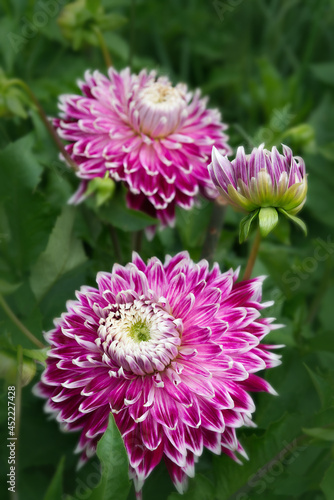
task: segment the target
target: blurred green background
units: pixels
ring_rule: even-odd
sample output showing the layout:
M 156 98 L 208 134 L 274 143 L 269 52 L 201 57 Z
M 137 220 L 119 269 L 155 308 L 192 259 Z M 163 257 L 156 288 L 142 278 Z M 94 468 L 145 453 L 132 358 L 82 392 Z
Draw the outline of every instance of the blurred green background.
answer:
M 241 467 L 227 458 L 204 453 L 197 466 L 197 473 L 184 500 L 279 500 L 295 498 L 301 500 L 334 500 L 334 392 L 334 285 L 333 276 L 334 254 L 334 0 L 200 0 L 75 2 L 2 0 L 0 26 L 0 292 L 17 318 L 42 341 L 42 332 L 51 328 L 53 318 L 63 313 L 66 302 L 82 284 L 94 284 L 97 270 L 110 270 L 117 257 L 109 232 L 100 219 L 110 220 L 110 210 L 102 213 L 85 204 L 75 209 L 64 206 L 79 182 L 58 159 L 58 153 L 28 95 L 11 79 L 20 79 L 28 84 L 49 116 L 56 116 L 58 94 L 78 92 L 76 82 L 88 68 L 105 72 L 105 64 L 94 26 L 99 28 L 116 69 L 130 65 L 135 73 L 146 67 L 168 75 L 174 83 L 184 81 L 192 88 L 200 87 L 212 106 L 221 109 L 233 149 L 243 144 L 247 151 L 264 142 L 267 147 L 284 142 L 305 159 L 309 184 L 308 201 L 301 214 L 310 231 L 306 239 L 298 229 L 283 223 L 263 244 L 253 274 L 267 274 L 263 299 L 277 301 L 264 313 L 275 317 L 287 327 L 271 334 L 271 342 L 284 343 L 282 365 L 265 375 L 279 393 L 279 397 L 255 395 L 257 429 L 240 429 L 239 436 L 251 459 Z M 24 374 L 18 450 L 18 486 L 20 500 L 86 499 L 96 480 L 97 458 L 75 474 L 77 457 L 72 454 L 78 435 L 62 434 L 55 422 L 46 421 L 42 402 L 31 394 L 31 388 L 41 375 L 42 364 L 35 361 L 34 346 L 0 308 L 2 397 L 1 412 L 1 492 L 8 493 L 6 484 L 7 462 L 7 386 L 15 383 L 15 373 L 23 346 Z M 207 202 L 189 212 L 178 211 L 176 228 L 158 232 L 152 243 L 143 238 L 140 252 L 144 259 L 187 249 L 195 260 L 201 257 L 213 206 Z M 238 224 L 241 217 L 228 207 L 223 228 L 213 257 L 224 269 L 244 265 L 250 243 L 238 245 Z M 138 238 L 132 233 L 150 223 L 144 215 L 129 212 L 120 203 L 115 224 L 124 263 L 128 261 Z M 181 498 L 175 491 L 162 464 L 154 471 L 144 487 L 144 500 L 175 500 Z M 63 489 L 48 489 L 62 455 L 65 459 Z

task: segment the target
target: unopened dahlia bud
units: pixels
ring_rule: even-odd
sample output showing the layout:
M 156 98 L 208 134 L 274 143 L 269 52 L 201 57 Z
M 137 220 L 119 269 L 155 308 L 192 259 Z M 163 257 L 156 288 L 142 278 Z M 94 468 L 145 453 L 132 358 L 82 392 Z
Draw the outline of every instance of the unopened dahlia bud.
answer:
M 294 216 L 299 212 L 306 201 L 307 181 L 304 162 L 302 158 L 293 156 L 291 149 L 283 145 L 283 155 L 278 152 L 277 148 L 273 147 L 271 151 L 264 149 L 262 144 L 259 148 L 254 148 L 250 155 L 246 155 L 243 147 L 239 147 L 235 159 L 230 162 L 227 157 L 222 155 L 213 146 L 212 157 L 212 162 L 209 166 L 209 172 L 212 180 L 223 198 L 230 204 L 238 209 L 249 213 L 242 221 L 240 228 L 240 241 L 246 239 L 252 223 L 258 217 L 261 234 L 266 237 L 278 222 L 278 213 L 282 214 L 296 223 L 306 232 L 306 226 L 300 219 Z

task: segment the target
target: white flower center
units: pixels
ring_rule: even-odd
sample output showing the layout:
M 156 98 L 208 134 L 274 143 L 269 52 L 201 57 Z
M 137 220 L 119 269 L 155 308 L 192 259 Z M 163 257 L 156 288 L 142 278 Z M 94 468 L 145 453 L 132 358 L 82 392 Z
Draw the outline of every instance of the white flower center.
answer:
M 102 347 L 108 359 L 115 362 L 124 369 L 140 375 L 164 370 L 178 354 L 178 347 L 181 343 L 182 322 L 173 317 L 158 304 L 144 298 L 114 306 L 105 319 L 101 319 L 98 334 L 97 344 Z
M 187 115 L 187 105 L 185 91 L 183 84 L 173 88 L 170 84 L 165 83 L 155 82 L 142 90 L 139 94 L 138 110 L 139 114 L 139 124 L 142 132 L 154 138 L 160 137 L 164 137 L 175 131 Z

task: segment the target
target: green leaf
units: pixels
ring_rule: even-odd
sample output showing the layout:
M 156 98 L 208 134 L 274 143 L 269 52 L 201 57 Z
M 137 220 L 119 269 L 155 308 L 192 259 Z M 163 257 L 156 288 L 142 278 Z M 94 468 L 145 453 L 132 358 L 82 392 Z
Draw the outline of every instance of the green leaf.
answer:
M 92 14 L 96 14 L 101 7 L 101 1 L 99 0 L 85 0 L 85 6 Z
M 22 103 L 18 97 L 14 95 L 9 95 L 5 98 L 5 102 L 10 112 L 24 119 L 26 119 L 28 115 L 22 104 Z
M 327 379 L 317 374 L 313 371 L 305 364 L 307 370 L 315 388 L 317 392 L 323 408 L 327 408 L 332 405 L 333 401 L 333 388 Z
M 330 286 L 322 298 L 320 307 L 319 308 L 319 319 L 321 323 L 324 328 L 329 330 L 332 332 L 331 339 L 328 335 L 328 344 L 327 349 L 329 350 L 334 349 L 334 344 L 333 339 L 334 341 L 333 322 L 333 314 L 334 292 L 334 286 Z
M 259 226 L 262 238 L 263 237 L 265 237 L 274 229 L 278 222 L 278 214 L 276 209 L 271 207 L 266 207 L 268 208 L 261 208 L 259 212 Z
M 65 207 L 57 220 L 48 242 L 46 250 L 42 253 L 32 269 L 30 280 L 30 285 L 38 302 L 42 299 L 62 275 L 85 262 L 86 258 L 81 242 L 74 236 L 73 229 L 75 218 L 75 210 L 71 207 Z
M 95 208 L 97 215 L 104 221 L 111 224 L 115 227 L 123 230 L 124 231 L 134 231 L 143 229 L 149 226 L 158 224 L 158 220 L 140 211 L 129 209 L 125 206 L 125 201 L 123 198 L 122 193 L 117 193 L 110 201 L 109 203 L 104 205 L 98 209 Z
M 250 231 L 253 222 L 256 218 L 259 212 L 259 208 L 249 214 L 240 221 L 239 232 L 239 242 L 242 243 L 246 240 Z
M 87 500 L 126 500 L 131 486 L 128 475 L 128 460 L 127 455 L 121 435 L 116 425 L 113 415 L 110 413 L 108 428 L 99 442 L 97 448 L 97 453 L 102 465 L 102 475 L 100 484 L 93 490 Z
M 23 355 L 36 361 L 42 362 L 44 365 L 48 355 L 48 352 L 49 348 L 45 348 L 43 349 L 23 349 Z
M 16 283 L 18 284 L 10 283 L 2 279 L 0 279 L 0 294 L 5 295 L 9 295 L 13 293 L 20 287 L 22 283 Z
M 334 335 L 333 331 L 323 331 L 325 332 L 320 332 L 314 337 L 308 340 L 307 344 L 312 350 L 317 351 L 323 351 L 330 352 L 328 351 L 334 352 Z M 325 318 L 332 321 L 332 315 L 333 301 L 328 306 L 328 311 Z M 320 315 L 321 317 L 321 312 Z
M 279 212 L 281 213 L 290 220 L 296 224 L 301 228 L 305 235 L 306 237 L 307 233 L 307 228 L 305 223 L 299 218 L 295 216 L 290 214 L 283 209 L 282 208 L 278 208 Z
M 334 85 L 334 63 L 332 62 L 328 62 L 330 63 L 324 62 L 326 63 L 319 63 L 311 65 L 311 68 L 312 72 L 317 79 L 325 83 L 329 84 Z
M 223 212 L 221 206 L 214 207 L 213 204 L 204 200 L 200 206 L 195 206 L 190 210 L 185 210 L 181 208 L 176 208 L 176 226 L 180 235 L 183 247 L 190 249 L 195 247 L 200 248 L 205 240 L 206 236 L 206 232 L 210 223 L 210 217 L 214 209 L 218 218 L 222 213 L 221 217 L 223 217 Z M 219 230 L 217 235 L 219 237 Z
M 334 441 L 334 429 L 332 428 L 304 428 L 303 431 L 306 434 L 310 436 L 321 440 L 330 441 Z
M 32 191 L 36 187 L 40 180 L 42 169 L 36 160 L 32 152 L 32 147 L 34 142 L 34 138 L 33 134 L 29 134 L 14 142 L 9 144 L 6 148 L 0 151 L 0 160 L 2 175 L 0 186 L 0 197 L 7 198 L 13 190 L 19 179 L 20 183 L 20 187 L 24 187 Z
M 114 13 L 110 13 L 112 14 L 104 14 L 103 16 L 99 16 L 98 23 L 99 26 L 102 31 L 106 31 L 113 30 L 119 28 L 128 22 L 126 17 L 120 14 Z
M 19 281 L 44 248 L 47 242 L 48 235 L 53 223 L 52 217 L 54 212 L 42 194 L 35 190 L 40 181 L 42 170 L 32 151 L 34 140 L 34 136 L 30 134 L 10 144 L 4 149 L 0 151 L 1 178 L 0 187 L 0 247 L 3 258 L 6 262 L 13 280 Z
M 296 439 L 299 434 L 300 415 L 289 415 L 285 414 L 279 421 L 272 424 L 266 429 L 266 433 L 261 436 L 257 436 L 255 430 L 253 435 L 243 439 L 242 443 L 245 447 L 251 459 L 247 462 L 244 461 L 242 468 L 239 464 L 233 463 L 229 457 L 223 456 L 213 458 L 213 471 L 215 478 L 216 494 L 214 499 L 221 500 L 244 498 L 254 499 L 258 489 L 263 491 L 267 488 L 266 477 L 272 482 L 275 478 L 271 471 L 272 462 L 280 464 L 283 470 L 286 466 L 284 461 L 290 457 L 291 462 L 297 460 L 302 453 L 302 448 Z M 264 498 L 268 499 L 268 490 Z
M 320 484 L 321 490 L 324 492 L 326 500 L 334 500 L 334 463 L 332 462 L 328 469 L 326 471 Z
M 109 177 L 109 173 L 106 173 L 105 177 L 103 178 L 96 177 L 89 182 L 88 187 L 86 192 L 87 196 L 88 196 L 94 193 L 96 194 L 96 199 L 97 207 L 101 206 L 110 199 L 111 199 L 115 191 L 116 186 L 114 181 Z
M 318 148 L 318 151 L 328 160 L 332 162 L 334 161 L 334 141 L 323 146 Z
M 4 379 L 9 383 L 15 383 L 17 375 L 18 368 L 17 359 L 17 354 L 15 350 L 1 349 L 0 352 L 0 378 Z M 23 387 L 29 384 L 35 375 L 36 371 L 36 364 L 30 358 L 26 359 L 24 356 L 22 364 L 21 383 Z
M 58 500 L 62 498 L 63 490 L 62 484 L 63 480 L 63 473 L 64 469 L 65 457 L 62 457 L 57 468 L 54 476 L 45 495 L 43 500 Z
M 191 480 L 188 490 L 182 495 L 178 493 L 174 492 L 168 496 L 168 500 L 215 500 L 215 495 L 214 486 L 209 479 L 204 476 L 200 474 L 196 474 L 195 478 Z

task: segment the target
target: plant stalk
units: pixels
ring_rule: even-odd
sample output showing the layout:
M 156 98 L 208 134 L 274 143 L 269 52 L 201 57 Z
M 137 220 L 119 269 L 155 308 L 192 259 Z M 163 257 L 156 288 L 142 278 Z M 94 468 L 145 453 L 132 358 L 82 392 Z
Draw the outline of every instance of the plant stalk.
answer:
M 97 37 L 103 56 L 107 69 L 108 69 L 113 66 L 112 61 L 112 60 L 106 44 L 105 40 L 101 31 L 99 27 L 98 26 L 94 26 L 94 31 Z
M 123 262 L 121 249 L 117 233 L 113 225 L 109 224 L 109 231 L 112 242 L 114 249 L 117 261 L 121 264 Z
M 204 244 L 202 250 L 201 254 L 201 258 L 207 259 L 211 264 L 213 260 L 216 250 L 221 232 L 223 227 L 227 206 L 218 204 L 216 201 L 213 205 L 213 208 Z
M 257 256 L 261 240 L 261 236 L 260 231 L 258 228 L 252 247 L 251 252 L 249 256 L 245 271 L 243 278 L 243 280 L 249 280 L 251 277 L 252 272 Z
M 19 79 L 14 79 L 10 82 L 23 88 L 35 105 L 40 117 L 53 140 L 55 144 L 63 156 L 66 161 L 75 171 L 78 170 L 78 167 L 66 150 L 61 140 L 51 124 L 40 103 L 35 95 L 28 85 L 23 81 Z
M 0 305 L 3 309 L 4 311 L 7 315 L 12 321 L 29 340 L 37 346 L 37 347 L 42 349 L 46 347 L 43 343 L 34 336 L 17 317 L 8 305 L 2 295 L 0 295 Z

